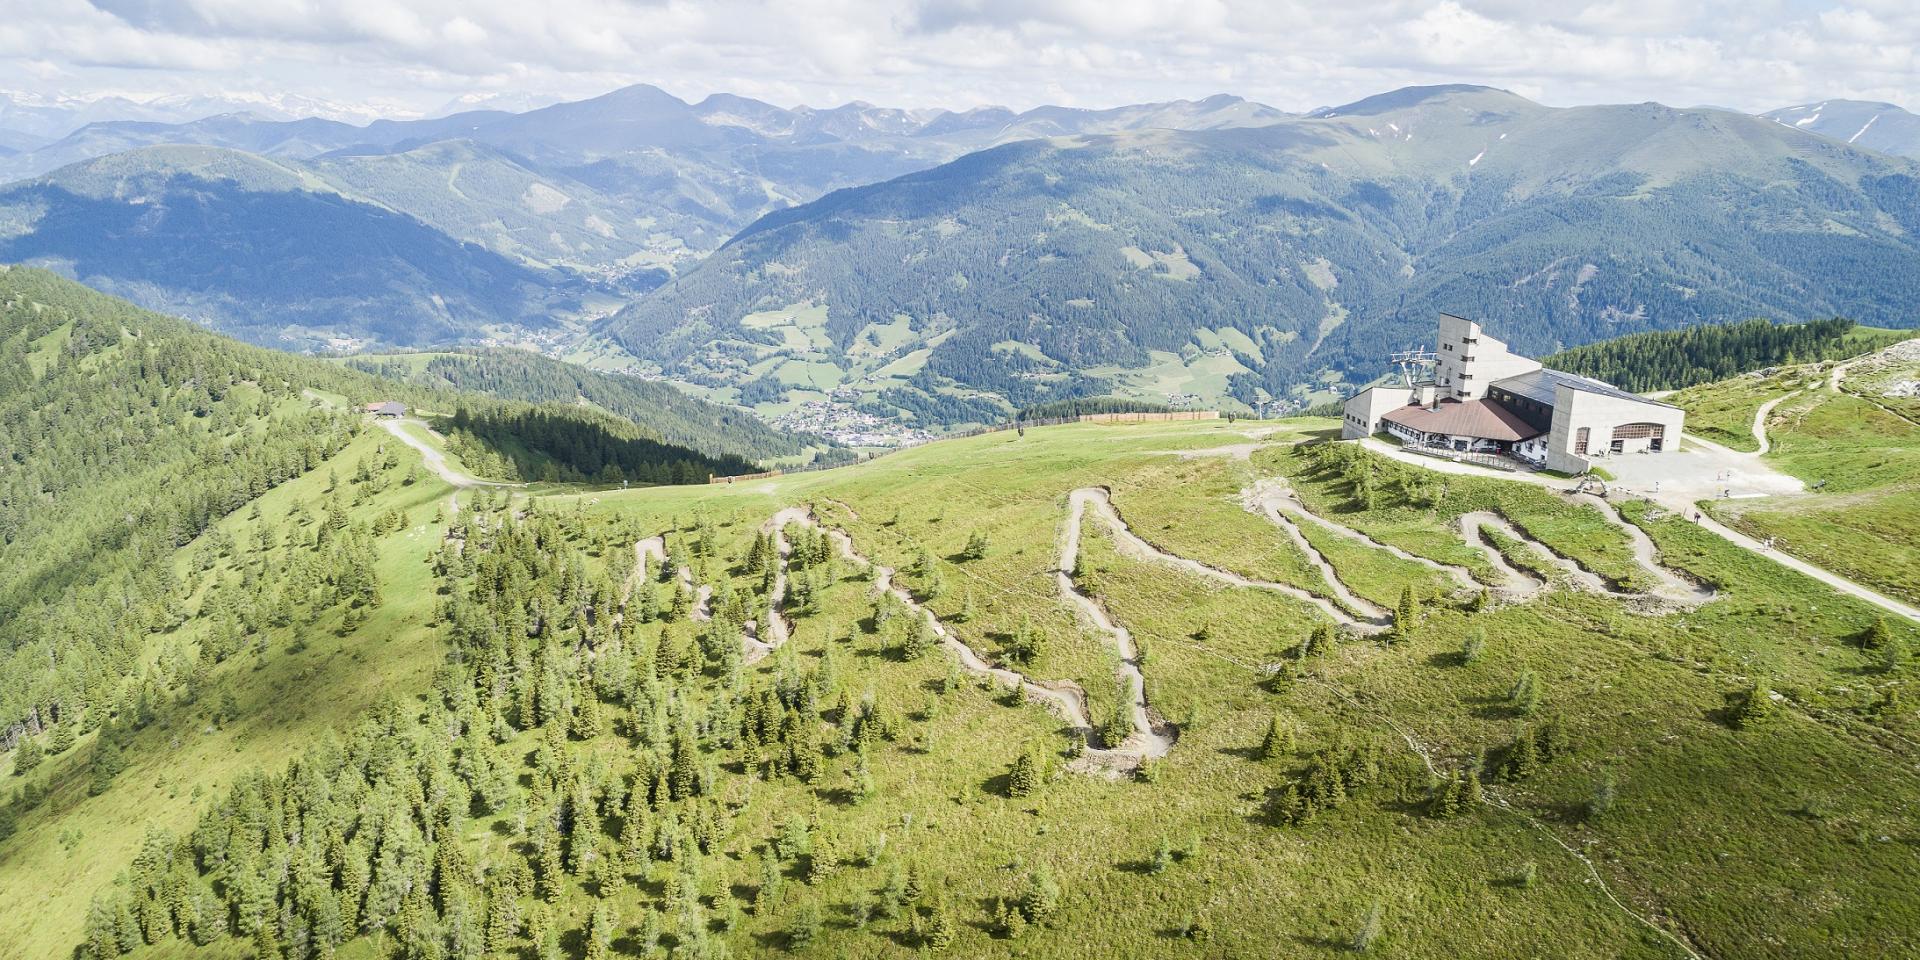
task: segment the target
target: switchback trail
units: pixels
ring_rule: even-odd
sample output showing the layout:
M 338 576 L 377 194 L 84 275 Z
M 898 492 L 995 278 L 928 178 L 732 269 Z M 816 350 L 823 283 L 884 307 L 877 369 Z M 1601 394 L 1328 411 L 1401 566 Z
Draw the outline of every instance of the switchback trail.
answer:
M 1284 526 L 1304 520 L 1345 538 L 1388 553 L 1401 560 L 1417 564 L 1447 575 L 1456 581 L 1464 591 L 1480 590 L 1483 586 L 1467 568 L 1438 562 L 1409 552 L 1399 547 L 1376 540 L 1364 533 L 1321 516 L 1307 509 L 1294 492 L 1276 478 L 1262 478 L 1242 492 L 1243 508 L 1260 512 L 1277 525 Z
M 1609 502 L 1589 494 L 1568 494 L 1569 499 L 1592 505 L 1607 522 L 1623 531 L 1636 562 L 1657 586 L 1645 592 L 1622 591 L 1569 557 L 1552 549 L 1503 516 L 1490 511 L 1472 511 L 1457 518 L 1454 527 L 1466 544 L 1482 552 L 1505 581 L 1491 586 L 1506 599 L 1517 601 L 1529 600 L 1551 585 L 1517 567 L 1480 532 L 1489 526 L 1507 538 L 1531 547 L 1548 563 L 1559 569 L 1575 588 L 1644 603 L 1691 607 L 1712 599 L 1714 592 L 1661 565 L 1655 546 L 1642 529 L 1621 517 Z M 1391 555 L 1448 573 L 1466 588 L 1476 590 L 1483 588 L 1467 568 L 1438 562 L 1376 540 L 1366 534 L 1312 512 L 1277 478 L 1264 478 L 1242 491 L 1243 505 L 1261 512 L 1291 535 L 1300 536 L 1294 521 L 1304 519 Z
M 850 535 L 842 530 L 822 525 L 810 514 L 803 514 L 796 522 L 824 531 L 842 557 L 858 568 L 871 571 L 877 591 L 893 596 L 914 616 L 922 617 L 932 632 L 966 671 L 1020 690 L 1026 699 L 1044 704 L 1084 735 L 1091 736 L 1093 727 L 1084 691 L 1071 681 L 1036 681 L 1018 672 L 989 663 L 951 631 L 907 590 L 893 581 L 894 570 L 867 557 L 857 549 Z M 1123 744 L 1107 749 L 1088 749 L 1074 768 L 1083 770 L 1129 768 L 1148 758 L 1147 743 Z
M 1081 488 L 1070 493 L 1068 516 L 1062 532 L 1055 576 L 1059 594 L 1111 639 L 1119 656 L 1118 673 L 1125 683 L 1133 732 L 1119 748 L 1133 747 L 1144 757 L 1163 757 L 1172 747 L 1175 735 L 1171 725 L 1156 724 L 1149 710 L 1138 647 L 1129 630 L 1111 620 L 1102 605 L 1077 587 L 1071 573 L 1076 567 L 1085 512 L 1091 504 L 1111 526 L 1117 538 L 1157 554 L 1157 550 L 1134 536 L 1113 510 L 1104 488 Z M 1196 569 L 1211 570 L 1191 561 Z
M 1228 586 L 1277 592 L 1314 606 L 1329 618 L 1358 632 L 1377 633 L 1389 628 L 1391 622 L 1383 615 L 1378 619 L 1356 617 L 1331 599 L 1290 584 L 1255 579 L 1168 552 L 1136 535 L 1113 507 L 1108 493 L 1104 488 L 1088 487 L 1075 490 L 1070 494 L 1068 528 L 1071 533 L 1073 551 L 1077 556 L 1078 532 L 1084 511 L 1090 506 L 1113 532 L 1117 546 L 1123 555 L 1173 566 L 1198 577 Z M 1063 545 L 1062 571 L 1071 571 L 1073 558 Z

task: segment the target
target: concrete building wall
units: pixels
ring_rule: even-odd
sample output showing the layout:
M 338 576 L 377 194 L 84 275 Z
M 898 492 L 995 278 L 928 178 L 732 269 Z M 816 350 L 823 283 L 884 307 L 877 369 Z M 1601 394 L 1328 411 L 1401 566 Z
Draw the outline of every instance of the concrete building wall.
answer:
M 1684 410 L 1651 401 L 1625 399 L 1581 391 L 1562 383 L 1556 390 L 1552 428 L 1548 437 L 1546 467 L 1568 473 L 1581 473 L 1596 463 L 1603 463 L 1609 457 L 1650 452 L 1657 442 L 1652 437 L 1635 435 L 1654 432 L 1639 425 L 1657 425 L 1661 451 L 1677 451 L 1684 425 Z M 1587 431 L 1585 453 L 1579 451 L 1582 430 Z M 1614 440 L 1620 439 L 1620 451 L 1613 451 Z
M 1408 405 L 1415 397 L 1415 389 L 1399 386 L 1375 386 L 1357 394 L 1344 403 L 1342 439 L 1356 439 L 1370 436 L 1379 429 L 1381 416 L 1394 409 Z
M 1478 323 L 1444 313 L 1439 317 L 1436 380 L 1443 395 L 1466 401 L 1485 397 L 1488 385 L 1493 381 L 1530 372 L 1542 366 L 1537 361 L 1511 353 L 1504 341 L 1485 335 Z

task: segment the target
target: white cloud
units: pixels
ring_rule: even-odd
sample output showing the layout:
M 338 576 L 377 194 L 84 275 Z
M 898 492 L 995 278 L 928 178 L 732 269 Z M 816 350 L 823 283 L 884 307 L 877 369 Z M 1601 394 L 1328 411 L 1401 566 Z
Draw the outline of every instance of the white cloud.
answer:
M 1707 102 L 1752 109 L 1839 96 L 1908 101 L 1920 75 L 1920 6 L 1908 0 L 1713 0 L 1685 5 L 1663 0 L 1397 0 L 1336 4 L 1289 0 L 906 0 L 167 0 L 12 0 L 0 28 L 0 89 L 69 95 L 254 91 L 312 96 L 347 103 L 404 103 L 425 111 L 467 93 L 576 98 L 643 81 L 693 99 L 717 90 L 824 106 L 852 98 L 904 106 L 1064 103 L 1095 106 L 1229 91 L 1293 110 L 1340 102 L 1409 83 L 1484 82 L 1560 103 L 1658 100 L 1679 105 Z

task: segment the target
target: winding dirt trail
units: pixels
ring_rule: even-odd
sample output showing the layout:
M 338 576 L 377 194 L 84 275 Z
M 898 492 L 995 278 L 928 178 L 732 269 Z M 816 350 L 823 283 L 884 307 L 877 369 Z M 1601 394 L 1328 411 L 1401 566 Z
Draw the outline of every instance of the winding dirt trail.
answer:
M 635 542 L 633 547 L 635 556 L 634 568 L 625 585 L 623 601 L 630 596 L 637 585 L 645 583 L 648 575 L 648 564 L 650 559 L 656 564 L 664 564 L 666 560 L 664 536 L 658 535 Z
M 1073 532 L 1073 548 L 1077 556 L 1079 523 L 1086 509 L 1090 506 L 1114 533 L 1117 546 L 1122 555 L 1172 566 L 1198 577 L 1233 587 L 1266 590 L 1283 594 L 1316 607 L 1330 619 L 1359 632 L 1376 633 L 1389 628 L 1389 618 L 1377 620 L 1355 616 L 1333 600 L 1290 584 L 1255 579 L 1168 552 L 1136 535 L 1113 507 L 1108 493 L 1104 488 L 1088 487 L 1072 491 L 1069 500 L 1069 527 Z M 1063 563 L 1062 570 L 1071 570 L 1071 557 Z
M 1308 510 L 1289 487 L 1277 478 L 1263 478 L 1241 492 L 1243 505 L 1250 510 L 1260 512 L 1277 525 L 1284 526 L 1287 521 L 1312 523 L 1330 532 L 1366 546 L 1383 551 L 1397 558 L 1444 574 L 1455 580 L 1463 590 L 1476 591 L 1484 587 L 1466 567 L 1441 563 L 1409 552 L 1400 547 L 1379 541 L 1360 531 L 1338 523 Z
M 1279 526 L 1306 558 L 1318 571 L 1336 600 L 1348 610 L 1373 623 L 1384 626 L 1390 624 L 1392 615 L 1387 609 L 1353 592 L 1320 550 L 1314 546 L 1297 524 L 1289 516 L 1274 508 L 1266 514 L 1269 520 Z
M 1531 573 L 1514 565 L 1497 546 L 1483 535 L 1482 528 L 1492 527 L 1508 537 L 1526 543 L 1528 539 L 1503 518 L 1489 511 L 1474 511 L 1460 516 L 1456 522 L 1457 529 L 1464 541 L 1471 547 L 1477 548 L 1502 575 L 1505 582 L 1497 588 L 1514 599 L 1529 599 L 1547 588 L 1549 584 Z M 1585 573 L 1575 566 L 1575 573 Z
M 525 487 L 527 484 L 484 480 L 470 476 L 452 467 L 446 460 L 442 452 L 402 428 L 402 424 L 412 424 L 432 434 L 431 427 L 424 421 L 411 418 L 392 419 L 382 418 L 376 420 L 377 424 L 419 454 L 427 467 L 456 490 L 448 499 L 449 517 L 457 516 L 460 509 L 457 496 L 459 490 L 474 487 Z
M 1654 544 L 1644 531 L 1621 516 L 1610 502 L 1588 494 L 1568 494 L 1568 499 L 1592 505 L 1607 522 L 1623 531 L 1637 564 L 1654 580 L 1655 586 L 1644 593 L 1616 589 L 1602 577 L 1538 540 L 1503 516 L 1490 511 L 1473 511 L 1456 518 L 1455 529 L 1467 545 L 1482 552 L 1504 581 L 1491 587 L 1508 600 L 1525 601 L 1552 587 L 1534 575 L 1513 565 L 1480 531 L 1488 527 L 1535 550 L 1566 576 L 1575 588 L 1637 602 L 1693 608 L 1714 598 L 1714 591 L 1683 576 L 1662 564 Z M 1266 477 L 1242 491 L 1243 505 L 1262 513 L 1292 536 L 1298 537 L 1297 521 L 1305 520 L 1396 557 L 1447 573 L 1468 590 L 1484 588 L 1466 567 L 1441 563 L 1415 555 L 1310 511 L 1281 480 Z
M 1762 404 L 1756 411 L 1751 428 L 1757 447 L 1755 455 L 1766 455 L 1771 449 L 1770 441 L 1766 431 L 1766 422 L 1771 413 L 1780 403 L 1797 395 L 1800 391 L 1794 391 L 1772 399 Z M 1838 379 L 1840 375 L 1840 368 L 1836 367 L 1833 376 L 1833 389 L 1837 391 Z
M 1099 602 L 1080 590 L 1070 576 L 1077 563 L 1084 518 L 1090 504 L 1108 523 L 1118 539 L 1128 540 L 1153 553 L 1168 557 L 1133 535 L 1113 509 L 1106 490 L 1102 488 L 1079 488 L 1070 493 L 1068 515 L 1062 531 L 1055 577 L 1058 592 L 1102 632 L 1110 637 L 1120 657 L 1117 671 L 1126 683 L 1133 733 L 1114 749 L 1132 750 L 1147 758 L 1164 756 L 1171 750 L 1176 734 L 1170 724 L 1156 724 L 1148 706 L 1138 647 L 1128 629 L 1112 620 Z M 1200 570 L 1212 570 L 1190 560 Z
M 1644 529 L 1624 518 L 1614 504 L 1596 495 L 1583 493 L 1568 494 L 1569 499 L 1591 505 L 1610 523 L 1626 535 L 1630 549 L 1638 565 L 1656 580 L 1656 586 L 1646 595 L 1666 603 L 1687 608 L 1696 607 L 1713 600 L 1717 594 L 1715 590 L 1678 572 L 1661 561 L 1658 549 Z
M 761 533 L 772 535 L 775 547 L 773 582 L 768 594 L 766 624 L 766 636 L 760 636 L 760 622 L 756 620 L 743 624 L 742 644 L 745 663 L 751 665 L 760 661 L 790 639 L 791 627 L 782 610 L 788 586 L 788 563 L 793 549 L 784 532 L 789 524 L 812 524 L 811 513 L 803 507 L 787 507 L 778 511 L 761 525 Z
M 804 513 L 795 522 L 824 531 L 841 556 L 858 568 L 871 571 L 877 591 L 891 595 L 913 615 L 922 617 L 938 640 L 969 673 L 990 678 L 1007 687 L 1020 689 L 1026 699 L 1046 706 L 1077 730 L 1091 736 L 1092 724 L 1084 690 L 1071 681 L 1037 681 L 1016 671 L 989 663 L 947 627 L 904 588 L 893 582 L 894 570 L 867 557 L 857 549 L 850 535 L 840 529 L 823 526 L 811 514 Z M 1088 749 L 1074 769 L 1089 770 L 1096 768 L 1119 769 L 1135 766 L 1147 757 L 1140 743 L 1131 747 L 1124 744 L 1110 749 Z

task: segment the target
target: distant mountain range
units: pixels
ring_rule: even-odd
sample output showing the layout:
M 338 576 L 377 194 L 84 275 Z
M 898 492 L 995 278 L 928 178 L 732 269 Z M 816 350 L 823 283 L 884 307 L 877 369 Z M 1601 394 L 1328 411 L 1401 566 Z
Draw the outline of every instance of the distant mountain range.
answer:
M 709 252 L 758 217 L 841 188 L 923 169 L 991 144 L 1052 134 L 1179 126 L 1209 128 L 1265 123 L 1286 115 L 1230 96 L 1105 110 L 909 111 L 853 104 L 829 110 L 792 109 L 721 94 L 692 105 L 645 86 L 521 113 L 473 111 L 427 120 L 377 121 L 361 127 L 327 119 L 272 120 L 250 113 L 220 115 L 183 123 L 119 120 L 89 124 L 56 141 L 0 157 L 0 172 L 31 177 L 0 190 L 0 257 L 47 266 L 148 306 L 180 313 L 257 342 L 304 349 L 378 344 L 409 346 L 484 339 L 550 344 L 575 318 L 609 312 Z
M 30 262 L 257 342 L 306 351 L 471 342 L 523 345 L 609 367 L 664 372 L 710 397 L 781 413 L 834 392 L 875 412 L 948 422 L 994 417 L 1024 403 L 1101 391 L 1307 401 L 1376 372 L 1382 349 L 1428 327 L 1433 309 L 1476 313 L 1524 349 L 1544 350 L 1620 333 L 1711 320 L 1843 313 L 1863 322 L 1906 323 L 1915 302 L 1915 204 L 1914 117 L 1890 105 L 1832 101 L 1752 116 L 1709 108 L 1677 110 L 1653 104 L 1553 109 L 1483 86 L 1409 88 L 1300 116 L 1230 96 L 1106 109 L 908 110 L 862 104 L 792 109 L 721 93 L 692 104 L 645 85 L 514 113 L 487 98 L 456 102 L 445 117 L 364 122 L 284 115 L 296 105 L 270 102 L 192 119 L 100 119 L 50 138 L 12 121 L 48 123 L 62 105 L 0 99 L 0 175 L 25 178 L 0 189 L 0 259 Z
M 971 420 L 1023 404 L 1088 392 L 1310 399 L 1312 386 L 1376 376 L 1388 350 L 1418 343 L 1438 309 L 1478 317 L 1519 348 L 1536 354 L 1625 332 L 1760 315 L 1792 319 L 1842 313 L 1866 323 L 1910 325 L 1920 293 L 1920 185 L 1915 164 L 1737 113 L 1643 105 L 1551 109 L 1496 89 L 1459 86 L 1406 89 L 1254 128 L 1155 130 L 1021 142 L 766 216 L 696 267 L 599 325 L 600 337 L 673 375 L 759 400 L 843 386 L 862 391 L 872 409 Z
M 1849 100 L 1829 100 L 1817 103 L 1784 108 L 1767 112 L 1761 116 L 1784 124 L 1860 147 L 1912 158 L 1920 158 L 1920 117 L 1894 104 Z

